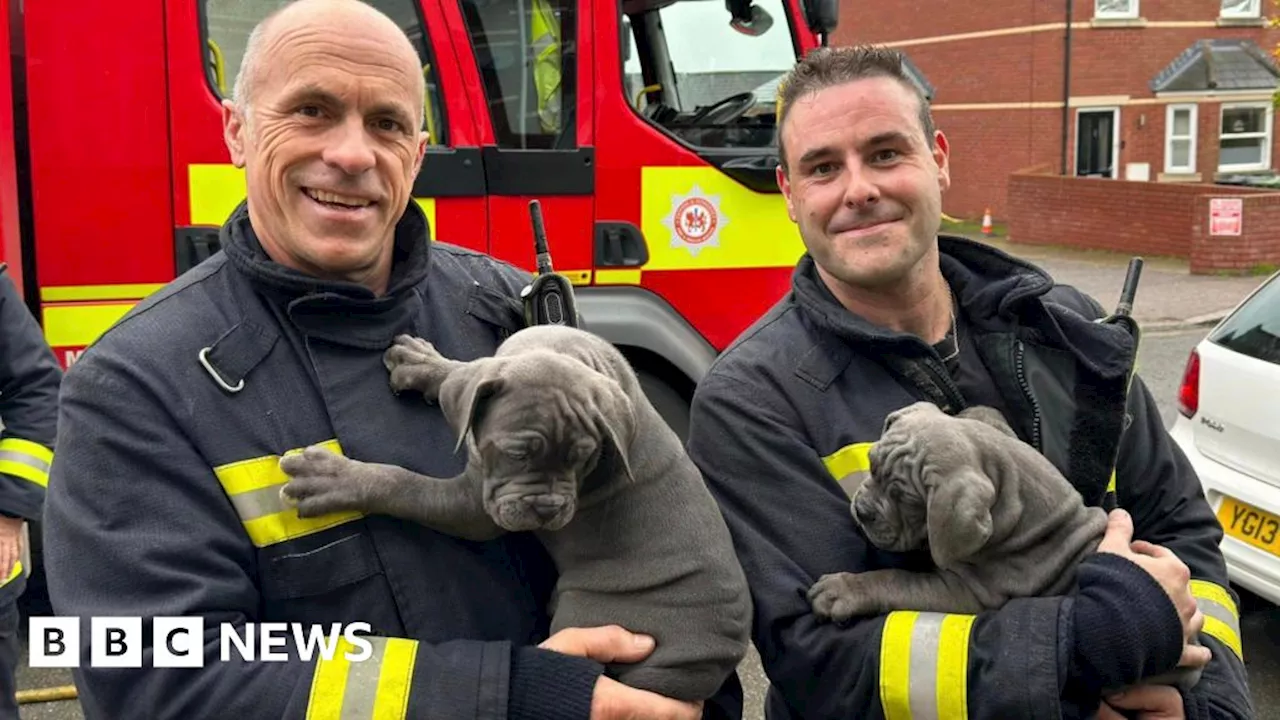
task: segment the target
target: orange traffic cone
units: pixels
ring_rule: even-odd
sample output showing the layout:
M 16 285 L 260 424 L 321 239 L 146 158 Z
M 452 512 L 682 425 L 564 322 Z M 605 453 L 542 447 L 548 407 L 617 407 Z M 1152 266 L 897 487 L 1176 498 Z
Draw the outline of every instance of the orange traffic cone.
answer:
M 990 235 L 992 232 L 992 220 L 990 208 L 986 208 L 983 217 L 981 231 L 984 235 Z

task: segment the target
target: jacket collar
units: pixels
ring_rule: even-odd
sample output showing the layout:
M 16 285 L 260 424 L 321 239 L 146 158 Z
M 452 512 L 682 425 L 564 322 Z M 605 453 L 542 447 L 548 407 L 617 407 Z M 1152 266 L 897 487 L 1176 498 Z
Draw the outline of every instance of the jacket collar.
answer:
M 316 278 L 277 263 L 266 254 L 250 222 L 245 200 L 221 228 L 221 244 L 230 264 L 237 270 L 272 304 L 281 307 L 304 332 L 346 344 L 371 347 L 384 347 L 411 322 L 420 301 L 414 289 L 426 278 L 430 268 L 430 240 L 427 220 L 420 207 L 411 200 L 395 228 L 392 269 L 386 294 L 379 297 L 366 287 L 357 283 Z
M 1125 370 L 1132 358 L 1134 342 L 1125 330 L 1113 325 L 1096 323 L 1080 311 L 1069 309 L 1045 297 L 1056 285 L 1049 274 L 1037 266 L 979 242 L 948 235 L 938 235 L 940 270 L 953 290 L 969 327 L 979 332 L 1012 332 L 1028 340 L 1066 349 L 1100 375 L 1112 375 Z M 878 326 L 842 306 L 818 275 L 813 258 L 806 252 L 793 273 L 793 298 L 809 318 L 825 331 L 852 345 L 869 344 L 907 356 L 928 354 L 927 345 L 916 336 Z

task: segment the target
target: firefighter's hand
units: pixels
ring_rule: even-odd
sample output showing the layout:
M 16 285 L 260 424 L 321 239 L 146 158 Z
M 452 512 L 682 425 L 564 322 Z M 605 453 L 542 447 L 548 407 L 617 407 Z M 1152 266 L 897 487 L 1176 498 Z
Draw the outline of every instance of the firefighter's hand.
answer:
M 1183 652 L 1178 667 L 1204 667 L 1211 659 L 1211 649 L 1198 644 L 1197 638 L 1206 621 L 1190 589 L 1190 570 L 1174 553 L 1163 547 L 1148 542 L 1132 540 L 1133 529 L 1132 518 L 1122 508 L 1110 512 L 1106 533 L 1097 551 L 1114 553 L 1130 560 L 1144 569 L 1158 582 L 1172 600 L 1178 613 L 1183 632 Z
M 8 578 L 12 572 L 15 564 L 21 556 L 21 533 L 24 520 L 20 518 L 13 518 L 0 516 L 0 574 L 0 579 Z
M 1098 711 L 1097 720 L 1125 720 L 1126 716 L 1119 711 L 1130 711 L 1130 717 L 1135 717 L 1139 720 L 1185 720 L 1185 710 L 1182 696 L 1176 688 L 1164 685 L 1143 685 L 1131 689 L 1123 693 L 1105 698 Z
M 699 720 L 703 704 L 677 701 L 649 692 L 633 688 L 602 675 L 597 679 L 592 701 L 591 720 Z M 648 656 L 655 646 L 651 637 L 631 633 L 617 625 L 592 628 L 570 628 L 560 631 L 543 642 L 540 647 L 572 655 L 586 657 L 602 663 L 621 662 L 638 662 Z

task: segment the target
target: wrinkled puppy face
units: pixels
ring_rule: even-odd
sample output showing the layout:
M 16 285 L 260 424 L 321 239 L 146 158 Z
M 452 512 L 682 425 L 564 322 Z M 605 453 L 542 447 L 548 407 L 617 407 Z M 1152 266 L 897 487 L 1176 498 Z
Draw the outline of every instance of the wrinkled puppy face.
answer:
M 583 482 L 595 469 L 608 443 L 613 442 L 610 426 L 627 421 L 617 415 L 630 413 L 629 405 L 620 406 L 622 392 L 617 384 L 575 360 L 550 353 L 536 353 L 482 361 L 454 373 L 441 389 L 441 405 L 461 434 L 471 431 L 470 447 L 474 463 L 478 461 L 483 479 L 483 508 L 499 526 L 509 531 L 559 530 L 572 521 Z
M 917 437 L 912 419 L 934 407 L 916 404 L 890 414 L 886 419 L 882 435 L 870 452 L 870 475 L 855 491 L 851 505 L 854 518 L 869 540 L 876 546 L 889 551 L 904 552 L 921 548 L 927 542 L 927 493 L 925 479 L 925 455 L 921 438 Z

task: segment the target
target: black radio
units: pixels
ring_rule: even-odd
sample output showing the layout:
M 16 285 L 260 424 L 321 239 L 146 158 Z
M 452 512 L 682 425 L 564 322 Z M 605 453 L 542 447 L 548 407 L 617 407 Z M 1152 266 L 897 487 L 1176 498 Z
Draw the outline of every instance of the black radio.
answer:
M 550 255 L 539 200 L 532 200 L 529 205 L 532 222 L 537 266 L 537 274 L 529 285 L 521 290 L 526 325 L 562 325 L 579 328 L 579 322 L 572 285 L 568 278 L 554 272 Z

